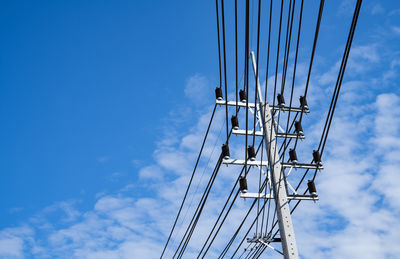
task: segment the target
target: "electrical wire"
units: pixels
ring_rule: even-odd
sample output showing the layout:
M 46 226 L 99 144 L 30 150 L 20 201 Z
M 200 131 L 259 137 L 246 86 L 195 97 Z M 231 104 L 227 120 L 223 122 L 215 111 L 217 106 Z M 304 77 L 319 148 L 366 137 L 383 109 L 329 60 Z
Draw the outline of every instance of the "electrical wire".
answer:
M 257 35 L 257 48 L 256 65 L 257 63 L 255 74 L 256 74 L 255 79 L 255 91 L 254 103 L 256 104 L 257 103 L 257 89 L 259 66 L 259 55 L 260 35 L 260 30 L 261 10 L 261 0 L 259 0 L 258 7 L 258 16 Z M 255 105 L 254 113 L 253 140 L 253 144 L 252 144 L 254 147 L 255 141 L 256 123 L 257 105 Z
M 331 106 L 331 111 L 332 112 L 328 113 L 326 124 L 326 131 L 325 136 L 323 132 L 319 147 L 322 147 L 322 151 L 325 146 L 326 141 L 330 126 L 330 122 L 332 121 L 333 115 L 335 108 L 340 89 L 344 74 L 353 38 L 361 6 L 363 0 L 358 0 L 355 8 L 351 26 L 348 37 L 344 53 L 342 60 L 341 66 L 335 88 L 336 89 L 332 97 Z M 302 200 L 298 200 L 295 205 L 291 211 L 292 214 L 298 206 Z M 307 170 L 300 182 L 302 182 L 306 173 L 310 170 Z M 304 194 L 308 191 L 308 187 L 304 193 Z M 299 184 L 296 189 L 301 185 Z M 278 233 L 276 232 L 274 236 Z M 315 173 L 314 176 L 315 179 Z
M 289 5 L 289 12 L 288 17 L 286 34 L 285 45 L 284 59 L 282 71 L 281 93 L 283 96 L 285 87 L 286 79 L 286 75 L 290 50 L 291 38 L 293 23 L 295 4 L 295 0 L 293 0 L 293 7 L 292 4 L 292 0 L 290 0 Z
M 203 151 L 204 146 L 208 136 L 210 129 L 215 113 L 217 105 L 215 105 L 209 122 L 203 141 L 196 162 L 187 188 L 181 204 L 171 230 L 166 243 L 164 247 L 161 255 L 160 258 L 162 258 L 164 254 L 169 242 L 173 232 L 175 228 L 186 199 L 190 188 L 198 165 Z
M 225 93 L 225 102 L 226 118 L 226 137 L 227 135 L 226 144 L 230 143 L 229 142 L 229 128 L 228 109 L 228 99 L 227 90 L 228 86 L 227 79 L 227 73 L 226 56 L 226 52 L 225 33 L 225 25 L 224 4 L 224 0 L 221 0 L 221 6 L 222 22 L 223 40 L 223 44 L 224 64 L 224 73 Z
M 184 236 L 181 241 L 173 257 L 174 259 L 178 252 L 178 254 L 177 258 L 181 258 L 183 255 L 190 240 L 196 226 L 204 207 L 211 189 L 211 187 L 212 187 L 222 162 L 222 152 L 216 164 L 216 165 L 204 192 L 202 197 L 191 221 L 186 231 Z M 180 249 L 181 245 L 183 247 Z
M 318 150 L 321 146 L 321 155 L 323 154 L 324 148 L 331 124 L 333 116 L 336 106 L 341 87 L 349 55 L 353 39 L 354 34 L 356 27 L 359 13 L 361 6 L 362 1 L 358 0 L 360 1 L 357 1 L 355 11 L 352 22 L 351 27 L 345 49 L 340 68 L 338 76 L 335 87 L 336 91 L 332 99 L 331 103 L 331 107 L 333 102 L 333 107 L 330 114 L 329 119 L 329 123 L 327 119 L 324 129 L 327 128 L 326 131 L 323 141 L 322 141 L 322 137 Z M 322 142 L 322 146 L 321 145 Z
M 324 150 L 331 125 L 341 87 L 348 58 L 361 5 L 362 0 L 358 0 L 357 2 L 349 35 L 338 76 L 329 111 L 325 123 L 324 128 L 318 148 L 321 152 L 321 157 Z M 177 249 L 173 258 L 182 258 L 197 225 L 222 162 L 222 155 L 221 155 L 214 170 L 192 219 Z M 286 130 L 283 142 L 279 149 L 280 156 L 284 160 L 285 152 L 289 145 L 292 139 L 287 140 L 295 119 L 300 112 L 300 122 L 302 121 L 304 109 L 296 113 L 291 126 L 289 127 L 294 88 L 302 18 L 303 6 L 303 0 L 302 0 L 299 19 L 299 24 L 291 92 L 290 97 L 289 112 L 287 117 Z M 245 49 L 245 86 L 247 98 L 246 103 L 246 136 L 245 163 L 244 167 L 246 176 L 251 167 L 247 168 L 247 161 L 249 94 L 249 41 L 250 5 L 249 0 L 246 0 L 246 26 Z M 238 190 L 234 196 L 233 191 L 236 187 L 238 182 L 238 178 L 224 206 L 199 255 L 200 256 L 207 245 L 207 248 L 202 256 L 204 257 L 211 246 L 235 202 L 239 192 Z M 290 44 L 292 32 L 292 28 L 295 6 L 295 0 L 293 0 L 293 7 L 291 10 L 291 0 L 289 4 L 288 26 L 286 32 L 285 48 L 282 73 L 281 95 L 284 91 L 290 52 Z M 224 74 L 226 105 L 226 116 L 227 138 L 226 143 L 228 143 L 231 132 L 229 132 L 228 123 L 227 73 L 226 56 L 224 0 L 221 0 L 221 6 L 223 33 L 224 69 Z M 258 221 L 262 211 L 261 224 L 261 236 L 263 230 L 265 207 L 270 205 L 270 199 L 264 199 L 264 203 L 261 210 L 259 208 L 259 199 L 255 199 L 251 209 L 258 203 L 256 216 L 248 231 L 235 251 L 234 256 L 241 246 L 245 238 L 256 223 L 256 236 L 258 233 Z M 187 195 L 202 152 L 215 111 L 215 107 L 194 170 L 184 197 L 166 244 L 160 258 L 162 258 L 167 247 L 178 220 Z M 319 10 L 310 63 L 307 77 L 304 98 L 307 94 L 316 46 L 324 4 L 324 0 L 321 0 Z M 238 37 L 237 32 L 237 0 L 235 0 L 235 58 L 236 62 L 235 66 L 236 78 L 236 117 L 239 111 L 238 102 L 238 72 L 237 54 L 238 48 L 237 41 Z M 273 104 L 272 108 L 275 109 L 275 99 L 277 83 L 282 20 L 283 0 L 281 2 L 281 14 L 280 18 L 276 65 L 275 70 L 275 79 L 273 99 Z M 256 244 L 248 252 L 246 258 L 258 258 L 268 246 L 261 244 Z M 219 259 L 224 257 L 238 235 L 251 210 L 249 210 L 239 227 L 220 255 Z M 267 95 L 270 40 L 272 15 L 272 0 L 270 6 L 270 18 L 268 38 L 267 66 L 265 92 L 265 102 Z M 256 80 L 258 77 L 261 4 L 261 0 L 259 0 L 257 44 L 257 59 Z M 218 40 L 220 75 L 220 87 L 222 87 L 222 77 L 218 9 L 218 0 L 216 2 Z M 275 211 L 270 230 L 267 236 L 271 236 L 276 226 L 278 221 L 275 221 L 276 209 Z M 254 120 L 253 147 L 255 143 L 255 136 L 257 107 L 255 107 Z M 307 170 L 296 187 L 297 191 L 309 170 Z M 266 234 L 268 227 L 268 222 L 270 213 L 268 210 L 266 221 Z M 265 193 L 267 190 L 268 174 L 264 180 L 265 188 Z M 260 168 L 259 188 L 259 192 L 262 192 L 261 185 L 261 170 Z M 296 209 L 301 200 L 298 200 L 291 212 L 292 213 Z M 279 177 L 287 177 L 282 169 Z M 210 243 L 208 243 L 215 229 L 217 229 Z M 257 101 L 257 89 L 255 89 L 255 104 Z M 297 146 L 298 138 L 296 137 L 294 148 Z M 279 230 L 274 233 L 273 238 L 278 234 Z M 278 113 L 278 124 L 279 126 L 280 113 Z M 272 122 L 271 127 L 271 137 L 272 135 L 272 128 L 274 124 Z M 223 213 L 227 207 L 228 209 L 223 217 Z M 234 197 L 229 206 L 229 200 Z M 274 121 L 274 116 L 272 113 L 272 118 Z M 222 221 L 217 225 L 222 217 Z M 275 140 L 275 146 L 278 142 Z M 242 176 L 243 168 L 240 174 Z
M 245 172 L 244 177 L 246 177 L 250 169 L 250 168 L 245 171 L 245 166 L 243 166 L 238 177 L 237 178 L 233 187 L 229 195 L 227 200 L 222 209 L 210 233 L 207 239 L 199 253 L 199 258 L 201 254 L 209 240 L 213 232 L 217 225 L 217 224 L 223 213 L 239 181 L 239 179 L 242 175 L 244 171 Z M 230 211 L 235 201 L 238 196 L 239 190 L 234 197 L 234 198 L 219 227 L 214 235 L 203 256 L 204 257 L 207 253 L 222 226 Z M 257 148 L 256 153 L 257 154 L 262 146 L 262 139 L 261 141 Z
M 256 62 L 255 81 L 255 88 L 254 92 L 255 94 L 254 101 L 255 105 L 257 102 L 257 88 L 258 82 L 259 58 L 259 53 L 260 33 L 261 4 L 261 0 L 259 0 L 258 7 L 258 16 L 257 35 L 257 55 Z M 253 145 L 254 147 L 255 140 L 256 124 L 257 110 L 257 106 L 256 104 L 254 107 L 254 115 L 253 134 Z M 261 168 L 260 170 L 259 184 L 258 188 L 260 188 L 261 182 Z M 256 200 L 258 200 L 257 205 L 257 213 L 259 210 L 259 199 Z M 256 232 L 257 234 L 258 226 L 258 220 L 257 218 Z
M 217 26 L 218 44 L 218 48 L 219 66 L 219 83 L 220 81 L 219 85 L 220 89 L 222 86 L 222 72 L 221 57 L 220 42 L 220 38 L 219 21 L 219 15 L 218 4 L 218 0 L 216 0 L 216 12 Z
M 236 118 L 238 115 L 238 110 L 239 112 L 238 105 L 238 42 L 237 21 L 237 0 L 235 0 L 235 81 L 236 89 L 235 93 L 236 95 L 236 110 L 235 108 L 236 114 Z
M 273 107 L 275 107 L 276 86 L 277 86 L 278 67 L 279 61 L 280 40 L 281 36 L 282 19 L 283 13 L 283 4 L 284 6 L 283 0 L 281 0 L 279 28 L 277 48 L 277 52 L 276 59 L 274 84 L 273 99 Z M 275 158 L 275 154 L 271 154 L 272 145 L 275 145 L 275 151 L 277 143 L 275 139 L 274 143 L 272 143 L 272 135 L 274 123 L 274 114 L 272 113 L 271 119 L 270 136 L 268 142 L 269 140 L 269 153 L 268 151 L 269 158 L 269 162 L 271 169 L 271 174 L 273 178 L 276 172 L 274 172 L 272 159 Z M 273 185 L 275 196 L 275 202 L 279 198 L 276 190 L 277 190 L 275 185 L 273 182 L 272 186 Z
M 319 33 L 320 25 L 322 17 L 324 5 L 325 0 L 320 0 L 320 3 L 318 15 L 316 27 L 314 37 L 313 45 L 312 50 L 309 67 L 307 77 L 305 89 L 304 94 L 304 98 L 306 98 L 308 91 L 309 84 L 310 80 L 313 63 L 316 47 L 317 42 Z M 301 122 L 303 117 L 304 109 L 301 109 L 300 118 L 299 120 L 301 124 Z M 294 149 L 296 149 L 298 141 L 298 138 L 296 138 Z

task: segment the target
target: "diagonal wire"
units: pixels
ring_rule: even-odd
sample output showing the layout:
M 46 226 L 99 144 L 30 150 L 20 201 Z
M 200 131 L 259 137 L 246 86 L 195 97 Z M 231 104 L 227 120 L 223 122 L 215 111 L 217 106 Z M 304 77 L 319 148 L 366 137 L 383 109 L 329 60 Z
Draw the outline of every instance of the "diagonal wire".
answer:
M 171 230 L 166 243 L 164 247 L 161 255 L 160 258 L 162 258 L 164 254 L 170 240 L 173 232 L 175 228 L 186 199 L 190 188 L 198 165 L 200 160 L 205 143 L 209 133 L 210 129 L 215 113 L 217 105 L 215 105 L 212 113 L 211 118 L 206 131 L 205 136 L 203 140 L 202 145 L 199 152 L 191 177 L 180 207 L 178 211 L 178 213 L 175 219 Z

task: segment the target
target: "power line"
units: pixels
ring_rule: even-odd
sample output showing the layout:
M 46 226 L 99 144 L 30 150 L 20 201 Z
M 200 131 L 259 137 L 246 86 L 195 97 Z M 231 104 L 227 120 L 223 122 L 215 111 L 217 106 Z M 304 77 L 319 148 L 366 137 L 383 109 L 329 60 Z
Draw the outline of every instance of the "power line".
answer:
M 335 86 L 335 90 L 333 94 L 331 103 L 330 112 L 328 112 L 327 118 L 324 129 L 321 139 L 320 144 L 318 150 L 321 146 L 321 151 L 324 148 L 331 123 L 336 105 L 337 99 L 340 91 L 341 85 L 343 78 L 352 42 L 359 14 L 361 8 L 362 0 L 357 0 L 357 1 L 348 37 L 344 53 L 342 60 L 340 69 L 338 74 L 338 78 Z M 301 201 L 302 200 L 298 200 L 295 205 L 291 211 L 292 214 L 296 208 L 297 208 Z M 306 174 L 310 170 L 307 170 L 296 189 L 298 189 Z M 316 174 L 314 173 L 313 180 Z M 306 193 L 307 189 L 303 192 Z M 279 232 L 277 231 L 274 236 Z M 276 221 L 275 223 L 274 225 L 276 225 Z M 325 132 L 326 129 L 326 134 Z M 272 228 L 271 231 L 272 233 Z
M 248 73 L 249 67 L 248 63 L 249 59 L 249 0 L 246 0 L 246 14 L 245 41 L 245 73 L 244 71 L 245 78 L 246 98 L 246 119 L 245 146 L 244 150 L 245 154 L 245 167 L 247 171 L 247 161 L 248 157 L 247 153 L 248 137 L 248 121 L 249 101 L 249 88 L 248 86 L 249 82 L 249 78 Z
M 236 88 L 235 92 L 236 96 L 236 110 L 235 108 L 236 113 L 235 115 L 237 118 L 239 109 L 238 108 L 238 42 L 237 21 L 237 0 L 235 0 L 235 82 Z
M 293 7 L 292 4 L 292 0 L 290 0 L 289 5 L 288 17 L 286 34 L 285 45 L 284 59 L 282 71 L 281 93 L 283 96 L 284 92 L 286 79 L 286 75 L 290 50 L 291 38 L 293 22 L 295 5 L 295 0 L 293 0 Z
M 211 189 L 216 177 L 222 162 L 222 153 L 219 158 L 212 174 L 201 199 L 193 217 L 186 231 L 184 236 L 181 241 L 173 257 L 174 259 L 178 252 L 179 251 L 178 257 L 176 258 L 181 258 L 183 255 L 190 240 L 196 226 L 204 207 Z M 180 246 L 182 246 L 181 250 Z
M 219 15 L 218 4 L 218 0 L 216 0 L 216 12 L 217 28 L 218 48 L 219 66 L 219 87 L 222 87 L 222 71 L 221 66 L 222 68 L 221 61 L 221 56 L 220 43 L 220 39 L 219 22 Z
M 257 103 L 257 87 L 258 81 L 259 59 L 259 52 L 260 32 L 260 25 L 261 5 L 261 0 L 259 0 L 258 5 L 258 16 L 257 35 L 257 57 L 256 61 L 257 65 L 255 75 L 256 73 L 255 82 L 255 88 L 254 92 L 255 96 L 254 99 L 254 103 Z M 256 125 L 257 109 L 257 105 L 255 105 L 254 109 L 253 138 L 253 146 L 254 148 L 255 140 Z M 260 188 L 261 180 L 261 171 L 260 169 L 259 186 L 258 188 Z M 258 200 L 257 205 L 257 213 L 259 210 L 259 199 L 256 200 Z M 258 217 L 257 219 L 257 228 L 258 226 Z
M 257 65 L 256 72 L 256 78 L 258 78 L 259 51 L 260 39 L 260 32 L 261 6 L 261 0 L 259 0 L 258 7 L 258 12 L 257 39 L 257 56 L 256 60 Z M 253 144 L 252 144 L 254 147 L 255 141 L 256 122 L 257 107 L 256 105 L 254 109 L 253 136 Z M 257 80 L 255 83 L 255 91 L 254 103 L 258 102 L 257 101 Z
M 321 0 L 320 3 L 317 21 L 314 37 L 313 45 L 312 50 L 309 67 L 307 77 L 305 89 L 304 94 L 304 98 L 308 97 L 307 96 L 308 90 L 311 74 L 313 63 L 316 47 L 317 42 L 319 33 L 320 25 L 322 17 L 324 5 L 325 0 Z M 301 122 L 303 117 L 304 109 L 302 109 L 301 112 L 299 121 Z M 298 141 L 298 138 L 296 138 L 294 149 L 296 149 Z
M 290 0 L 286 10 L 286 4 L 281 0 L 277 42 L 272 107 L 266 103 L 267 98 L 273 5 L 271 0 L 269 7 L 268 39 L 266 79 L 264 101 L 257 94 L 259 71 L 260 55 L 261 21 L 262 17 L 261 0 L 258 1 L 258 6 L 256 62 L 252 51 L 253 67 L 256 82 L 254 104 L 249 104 L 249 63 L 250 45 L 253 39 L 252 31 L 255 3 L 246 0 L 245 14 L 244 57 L 244 87 L 246 100 L 242 100 L 243 95 L 240 91 L 240 104 L 238 93 L 239 84 L 238 79 L 239 66 L 238 61 L 238 4 L 235 0 L 235 85 L 236 103 L 228 102 L 227 65 L 227 47 L 226 40 L 229 36 L 225 30 L 229 31 L 225 25 L 225 9 L 224 0 L 221 0 L 222 32 L 224 80 L 222 77 L 222 67 L 219 24 L 219 4 L 216 0 L 220 86 L 225 82 L 225 100 L 218 99 L 217 103 L 225 106 L 226 131 L 227 135 L 226 144 L 228 144 L 231 133 L 245 135 L 245 159 L 239 162 L 234 159 L 225 160 L 221 154 L 190 222 L 172 258 L 182 258 L 194 233 L 222 163 L 228 164 L 235 163 L 244 165 L 226 201 L 200 250 L 198 257 L 204 258 L 209 251 L 235 205 L 238 197 L 252 197 L 254 201 L 231 238 L 221 252 L 219 258 L 225 258 L 233 244 L 238 245 L 233 254 L 235 256 L 250 232 L 255 230 L 255 237 L 247 242 L 256 242 L 249 246 L 241 256 L 248 258 L 258 258 L 269 246 L 269 242 L 281 231 L 283 253 L 288 254 L 290 243 L 284 240 L 285 236 L 281 206 L 277 207 L 279 196 L 286 200 L 286 195 L 292 195 L 291 199 L 306 195 L 308 188 L 304 191 L 303 195 L 297 193 L 310 170 L 306 170 L 300 180 L 294 188 L 286 179 L 290 172 L 286 175 L 285 168 L 291 166 L 289 162 L 293 160 L 291 152 L 289 161 L 285 162 L 286 149 L 294 144 L 291 140 L 295 140 L 294 149 L 296 149 L 299 138 L 304 138 L 303 133 L 299 133 L 296 126 L 295 134 L 291 132 L 298 116 L 300 123 L 305 112 L 309 112 L 300 101 L 300 108 L 293 107 L 294 91 L 301 33 L 304 0 L 301 1 L 300 10 L 296 5 L 296 0 Z M 362 0 L 358 0 L 352 22 L 342 61 L 331 102 L 318 148 L 322 156 L 330 129 L 338 99 Z M 299 14 L 297 38 L 294 57 L 289 106 L 285 106 L 277 95 L 279 62 L 283 63 L 280 93 L 283 97 L 287 82 L 289 62 L 291 58 L 292 40 L 294 17 L 299 9 Z M 270 171 L 266 168 L 265 180 L 262 177 L 264 143 L 261 141 L 261 161 L 255 161 L 255 155 L 249 155 L 248 147 L 254 147 L 255 143 L 258 113 L 266 114 L 266 109 L 261 110 L 263 106 L 268 107 L 269 125 L 265 124 L 266 117 L 258 120 L 264 120 L 257 134 L 263 136 L 267 153 Z M 245 179 L 253 165 L 259 163 L 258 188 L 258 194 L 248 193 L 241 188 L 236 190 L 239 179 L 244 173 Z M 320 0 L 316 25 L 304 93 L 304 98 L 307 96 L 316 49 L 324 5 L 324 0 Z M 246 130 L 229 131 L 228 122 L 228 105 L 235 106 L 235 114 L 237 119 L 241 107 L 245 107 L 246 117 Z M 191 179 L 174 224 L 161 257 L 163 256 L 178 220 L 191 183 Z M 291 210 L 287 204 L 293 200 L 285 202 L 286 217 L 293 213 L 301 201 L 300 198 Z M 247 222 L 252 224 L 241 240 L 236 240 Z M 249 111 L 254 109 L 253 131 L 249 131 Z M 282 27 L 286 25 L 285 47 L 281 46 Z M 318 170 L 318 161 L 311 161 L 308 165 L 315 169 L 313 181 Z M 257 202 L 257 210 L 253 221 L 247 221 Z M 279 125 L 281 116 L 287 123 L 284 131 Z M 252 146 L 248 146 L 248 134 L 252 135 Z M 281 47 L 283 52 L 283 60 L 279 61 Z M 268 185 L 270 178 L 270 173 L 274 184 Z M 271 208 L 271 198 L 277 203 Z M 275 105 L 275 98 L 278 98 L 278 106 Z M 271 148 L 275 154 L 271 158 Z M 293 190 L 293 194 L 289 193 L 289 187 Z M 278 151 L 278 140 L 275 136 L 280 138 Z M 277 167 L 270 167 L 277 162 Z M 260 204 L 260 197 L 265 200 Z M 283 111 L 288 111 L 287 117 Z M 276 230 L 278 223 L 280 229 Z M 256 157 L 260 147 L 260 145 L 257 150 Z M 298 252 L 294 244 L 293 248 Z M 267 194 L 269 188 L 269 197 Z
M 226 106 L 225 104 L 226 110 L 226 135 L 227 137 L 226 142 L 228 145 L 229 141 L 229 128 L 228 109 L 228 104 L 227 106 L 228 99 L 227 90 L 228 86 L 227 81 L 227 75 L 226 56 L 226 52 L 225 33 L 225 24 L 224 5 L 224 0 L 221 0 L 221 4 L 222 20 L 223 41 L 223 45 L 224 63 L 224 76 L 225 90 L 225 94 Z
M 175 219 L 171 230 L 166 243 L 164 247 L 161 255 L 160 258 L 162 258 L 164 254 L 176 225 L 185 202 L 187 195 L 191 186 L 193 178 L 197 169 L 198 163 L 199 165 L 200 158 L 202 154 L 204 146 L 208 136 L 210 129 L 215 113 L 217 105 L 215 105 L 209 122 L 203 141 L 197 158 L 189 183 L 184 195 L 182 202 L 178 211 L 178 213 Z
M 237 178 L 233 187 L 218 217 L 212 229 L 211 230 L 209 235 L 202 248 L 199 253 L 199 258 L 209 240 L 221 217 L 237 185 L 239 181 L 239 179 L 242 175 L 244 170 L 245 174 L 243 175 L 246 177 L 249 171 L 245 166 L 243 166 L 238 177 Z M 204 257 L 207 253 L 222 226 L 230 211 L 235 201 L 238 196 L 239 190 L 234 197 L 234 198 L 219 227 L 213 238 L 207 248 L 203 256 Z M 256 153 L 258 153 L 262 144 L 262 140 L 261 142 L 258 146 Z
M 327 127 L 325 136 L 324 137 L 322 147 L 320 142 L 319 150 L 320 146 L 321 148 L 321 156 L 322 156 L 327 138 L 331 124 L 333 116 L 336 106 L 343 79 L 351 47 L 356 27 L 360 9 L 361 7 L 362 1 L 358 0 L 356 4 L 355 12 L 353 18 L 345 49 L 340 68 L 338 76 L 335 87 L 335 91 L 332 100 L 331 105 L 331 107 L 333 102 L 333 107 L 334 108 L 330 109 L 329 123 L 327 119 L 324 129 Z M 321 141 L 322 143 L 322 139 L 321 137 Z

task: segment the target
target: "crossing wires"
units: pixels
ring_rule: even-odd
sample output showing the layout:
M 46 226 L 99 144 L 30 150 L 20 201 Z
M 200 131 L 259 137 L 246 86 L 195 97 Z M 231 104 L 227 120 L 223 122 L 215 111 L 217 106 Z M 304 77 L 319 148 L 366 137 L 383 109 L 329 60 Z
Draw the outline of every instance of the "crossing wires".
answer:
M 290 213 L 294 212 L 302 200 L 307 199 L 311 200 L 309 185 L 305 188 L 303 183 L 310 171 L 315 170 L 311 181 L 314 182 L 318 171 L 322 170 L 322 163 L 313 157 L 310 163 L 300 163 L 292 155 L 292 150 L 296 150 L 300 139 L 304 139 L 304 133 L 297 123 L 302 121 L 305 114 L 310 112 L 305 101 L 310 91 L 311 74 L 317 50 L 317 44 L 320 32 L 325 1 L 319 0 L 319 7 L 314 8 L 313 17 L 316 17 L 315 30 L 313 35 L 310 58 L 307 67 L 303 98 L 298 108 L 293 100 L 296 96 L 297 78 L 297 70 L 301 53 L 307 46 L 300 45 L 305 37 L 303 23 L 304 0 L 282 1 L 275 6 L 272 0 L 264 2 L 253 0 L 234 1 L 234 9 L 225 4 L 225 0 L 216 0 L 217 35 L 219 74 L 219 87 L 221 91 L 217 104 L 224 106 L 225 111 L 226 145 L 231 144 L 231 149 L 244 148 L 244 154 L 239 150 L 234 150 L 233 155 L 243 154 L 244 160 L 229 157 L 221 153 L 218 158 L 195 210 L 178 244 L 173 248 L 174 254 L 172 258 L 183 258 L 195 233 L 207 205 L 222 164 L 234 164 L 241 165 L 240 170 L 229 170 L 235 174 L 227 189 L 227 193 L 212 225 L 201 228 L 205 234 L 198 250 L 194 249 L 198 258 L 205 258 L 212 251 L 220 258 L 240 256 L 244 258 L 259 258 L 267 248 L 283 253 L 271 246 L 271 242 L 282 242 L 283 236 L 278 236 L 280 225 L 277 199 L 280 198 L 277 191 L 283 184 L 287 195 L 292 198 L 286 203 L 291 205 Z M 317 150 L 321 157 L 324 152 L 338 100 L 362 2 L 357 1 L 335 86 Z M 218 105 L 215 105 L 196 163 L 176 217 L 160 258 L 164 256 L 178 222 L 186 200 Z M 240 221 L 231 222 L 232 212 L 239 209 L 238 201 L 240 197 L 252 197 L 247 209 L 242 212 Z M 241 120 L 245 120 L 244 130 L 229 128 L 229 106 L 235 107 L 236 120 L 242 114 Z M 259 76 L 265 63 L 265 73 L 264 100 L 257 92 Z M 247 190 L 242 185 L 242 179 L 257 179 L 257 184 L 251 184 L 257 193 L 246 196 Z M 231 233 L 224 247 L 215 246 L 217 238 L 223 230 Z M 235 69 L 229 70 L 229 51 L 233 49 L 228 47 L 229 39 L 234 39 L 234 59 Z M 231 74 L 235 76 L 235 86 L 230 90 L 236 94 L 235 103 L 228 100 L 230 92 L 228 81 Z M 280 170 L 275 172 L 269 163 L 276 160 L 271 158 L 272 146 L 276 152 Z M 300 168 L 293 187 L 289 182 L 288 178 L 293 168 Z M 266 129 L 259 114 L 270 113 L 271 122 Z M 249 86 L 254 82 L 249 75 L 250 65 L 250 52 L 252 56 L 255 88 Z M 273 87 L 269 92 L 273 94 L 268 96 L 269 77 L 273 77 Z M 234 30 L 229 30 L 229 17 L 234 17 Z M 243 70 L 244 77 L 243 84 L 239 82 L 238 71 Z M 255 58 L 251 48 L 254 36 L 256 40 Z M 278 185 L 271 185 L 271 179 L 275 180 L 273 174 L 279 178 Z M 232 134 L 242 138 L 242 142 L 233 142 Z M 243 63 L 239 62 L 239 54 L 244 48 Z M 251 154 L 250 147 L 254 148 L 259 143 L 255 155 Z M 283 95 L 289 96 L 289 105 L 285 104 Z M 244 22 L 244 27 L 240 27 L 240 17 Z M 253 26 L 253 17 L 257 17 L 257 22 Z M 289 148 L 289 158 L 284 158 Z M 269 68 L 272 59 L 274 69 Z M 229 31 L 235 32 L 230 38 Z M 253 230 L 253 238 L 248 237 Z M 257 132 L 257 119 L 260 126 Z M 222 98 L 222 87 L 224 87 L 224 95 Z M 248 247 L 242 253 L 243 246 Z M 279 125 L 282 119 L 284 126 Z M 270 110 L 266 111 L 267 103 Z M 279 193 L 284 198 L 285 193 Z

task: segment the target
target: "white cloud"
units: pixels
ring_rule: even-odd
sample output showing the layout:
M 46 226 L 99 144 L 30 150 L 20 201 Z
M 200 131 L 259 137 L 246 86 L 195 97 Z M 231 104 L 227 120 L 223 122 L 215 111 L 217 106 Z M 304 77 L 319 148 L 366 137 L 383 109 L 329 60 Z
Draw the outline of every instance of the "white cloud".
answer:
M 391 27 L 393 32 L 396 34 L 400 34 L 400 26 L 393 26 Z
M 387 163 L 391 166 L 385 166 L 386 160 L 380 161 L 381 157 L 390 155 L 387 151 L 387 146 L 375 145 L 375 136 L 365 141 L 366 132 L 373 130 L 373 136 L 386 135 L 391 135 L 395 141 L 400 140 L 397 123 L 397 112 L 400 108 L 399 97 L 392 94 L 382 94 L 376 97 L 377 101 L 371 105 L 377 119 L 382 115 L 386 116 L 382 121 L 394 121 L 389 124 L 387 130 L 380 126 L 380 119 L 371 122 L 370 126 L 366 128 L 361 127 L 351 116 L 347 116 L 348 111 L 342 108 L 335 120 L 340 130 L 332 129 L 331 143 L 328 148 L 330 156 L 326 158 L 325 164 L 326 168 L 317 179 L 317 186 L 320 198 L 319 206 L 315 207 L 311 204 L 303 204 L 295 213 L 296 232 L 304 257 L 310 258 L 395 258 L 399 250 L 393 249 L 400 240 L 400 235 L 394 225 L 400 224 L 398 202 L 393 198 L 399 196 L 399 188 L 394 184 L 400 180 L 400 175 L 395 173 L 393 161 Z M 336 221 L 330 222 L 326 220 L 334 217 Z M 364 118 L 369 118 L 369 114 L 363 114 Z M 387 240 L 388 235 L 393 239 Z M 389 106 L 392 111 L 387 111 Z
M 159 166 L 146 166 L 139 171 L 139 178 L 142 179 L 157 179 L 159 180 L 163 178 L 163 172 Z
M 350 16 L 353 12 L 356 0 L 342 0 L 338 8 L 338 10 L 339 14 L 344 15 L 342 14 Z
M 98 157 L 97 160 L 99 163 L 104 163 L 110 160 L 110 157 L 106 156 L 101 156 L 103 157 Z
M 317 179 L 317 186 L 321 200 L 318 204 L 304 203 L 295 214 L 295 227 L 301 253 L 308 258 L 356 257 L 371 258 L 390 257 L 399 252 L 393 248 L 400 239 L 399 235 L 393 225 L 399 224 L 398 215 L 399 204 L 396 200 L 399 194 L 395 183 L 400 180 L 393 167 L 382 164 L 376 168 L 375 163 L 383 153 L 379 150 L 388 150 L 386 145 L 378 146 L 374 152 L 366 153 L 357 153 L 360 149 L 382 137 L 390 137 L 394 140 L 400 141 L 398 117 L 400 108 L 400 98 L 394 94 L 382 94 L 376 97 L 376 102 L 370 105 L 377 116 L 368 128 L 359 127 L 359 123 L 369 118 L 369 114 L 365 113 L 355 121 L 350 110 L 343 108 L 352 100 L 347 100 L 337 113 L 328 149 L 331 157 L 325 161 L 326 170 L 322 172 Z M 166 152 L 171 162 L 183 162 L 178 156 L 186 154 L 189 158 L 191 150 L 186 148 L 186 140 L 193 137 L 193 133 L 189 133 L 187 137 L 183 137 L 177 147 L 161 148 L 156 158 L 157 166 L 144 167 L 140 172 L 142 180 L 152 179 L 156 187 L 155 197 L 134 198 L 121 192 L 114 195 L 104 195 L 98 199 L 93 209 L 83 213 L 76 213 L 71 207 L 73 203 L 53 206 L 51 210 L 58 209 L 65 211 L 67 218 L 73 218 L 66 226 L 54 227 L 44 230 L 46 234 L 38 239 L 33 231 L 17 232 L 3 229 L 0 241 L 0 251 L 3 256 L 23 257 L 24 254 L 34 254 L 38 257 L 87 258 L 158 258 L 167 233 L 188 180 L 188 175 L 183 175 L 171 181 L 156 177 L 153 173 L 177 170 L 176 166 L 165 162 L 164 157 Z M 194 256 L 196 251 L 202 244 L 208 231 L 221 207 L 227 185 L 224 179 L 233 174 L 232 169 L 223 167 L 204 212 L 205 216 L 200 219 L 198 228 L 187 252 L 188 257 Z M 239 200 L 229 219 L 229 225 L 235 226 L 250 203 Z M 224 228 L 215 242 L 215 248 L 223 245 L 231 230 Z M 186 225 L 193 211 L 197 197 L 187 213 L 185 209 L 182 215 L 186 215 Z M 395 210 L 390 210 L 377 204 L 381 198 Z M 373 133 L 369 141 L 362 135 L 372 127 Z M 384 156 L 384 161 L 393 159 L 390 152 Z M 211 250 L 209 255 L 213 257 L 217 255 L 216 250 Z M 219 127 L 211 132 L 214 139 Z M 178 232 L 183 233 L 179 223 Z M 386 124 L 385 128 L 379 127 L 382 123 Z M 351 91 L 357 91 L 357 87 L 353 87 Z M 196 197 L 203 191 L 201 187 Z M 381 188 L 382 184 L 389 188 Z M 174 236 L 175 241 L 180 236 Z M 386 241 L 382 242 L 384 236 Z
M 0 254 L 3 258 L 6 257 L 14 257 L 18 258 L 21 257 L 22 259 L 23 251 L 23 240 L 20 238 L 14 237 L 10 237 L 12 238 L 8 238 L 0 239 Z
M 193 76 L 192 76 L 187 80 L 186 85 L 184 91 L 185 95 L 192 100 L 194 105 L 198 104 L 202 104 L 206 101 L 210 91 L 209 91 L 211 87 L 209 85 L 208 79 L 201 75 L 197 74 Z
M 0 258 L 24 258 L 24 249 L 26 243 L 32 243 L 32 239 L 33 231 L 30 227 L 24 226 L 13 228 L 7 228 L 0 231 Z
M 378 14 L 382 14 L 386 11 L 385 10 L 380 3 L 378 3 L 374 5 L 371 9 L 371 14 L 373 15 Z

